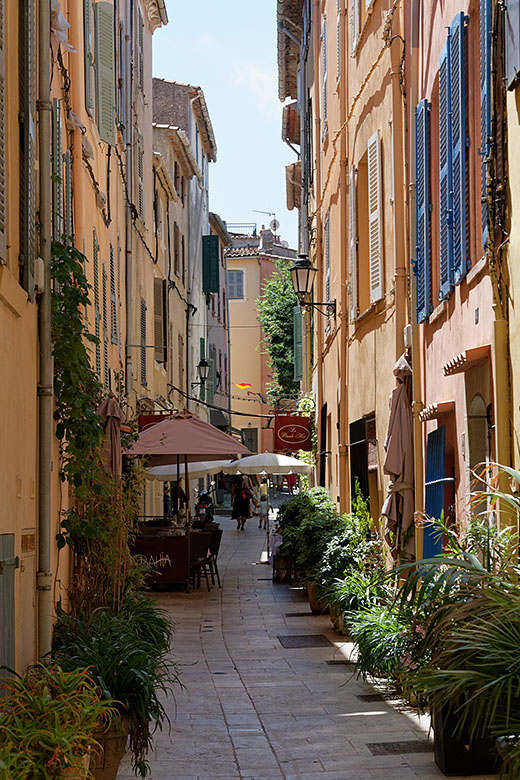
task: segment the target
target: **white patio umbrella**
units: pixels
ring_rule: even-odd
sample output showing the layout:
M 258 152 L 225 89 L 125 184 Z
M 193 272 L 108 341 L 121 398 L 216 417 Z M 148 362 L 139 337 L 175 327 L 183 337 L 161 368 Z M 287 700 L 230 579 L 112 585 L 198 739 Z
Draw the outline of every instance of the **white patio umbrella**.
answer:
M 233 461 L 229 460 L 223 460 L 219 461 L 195 462 L 188 463 L 188 480 L 201 478 L 209 474 L 214 474 L 224 470 Z M 177 464 L 171 464 L 152 467 L 145 470 L 145 475 L 149 480 L 168 481 L 176 481 L 178 477 Z M 179 465 L 179 476 L 184 478 L 185 472 L 185 467 L 183 463 Z
M 221 469 L 226 473 L 255 474 L 269 473 L 270 474 L 307 474 L 312 471 L 312 467 L 303 461 L 296 458 L 291 457 L 270 452 L 264 452 L 256 455 L 248 456 L 232 461 L 228 467 Z

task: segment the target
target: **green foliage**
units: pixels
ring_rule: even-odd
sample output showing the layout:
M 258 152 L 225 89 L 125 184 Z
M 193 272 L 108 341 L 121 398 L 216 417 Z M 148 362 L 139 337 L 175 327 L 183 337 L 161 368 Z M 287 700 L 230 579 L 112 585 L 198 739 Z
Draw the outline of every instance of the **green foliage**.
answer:
M 312 449 L 308 451 L 298 450 L 297 457 L 312 466 L 316 465 L 317 449 L 317 434 L 314 422 L 315 412 L 315 404 L 314 399 L 311 395 L 310 397 L 301 398 L 298 403 L 297 408 L 298 413 L 303 416 L 312 418 L 311 427 L 311 437 Z M 309 475 L 300 475 L 300 483 L 301 489 L 305 491 L 309 489 Z
M 297 396 L 298 384 L 294 379 L 293 310 L 297 303 L 297 299 L 293 287 L 288 262 L 279 261 L 275 273 L 265 282 L 261 298 L 257 301 L 258 319 L 263 328 L 264 338 L 263 344 L 268 354 L 268 364 L 273 376 L 273 381 L 269 389 L 268 394 L 274 402 L 279 398 L 291 398 Z
M 179 683 L 177 669 L 169 654 L 169 647 L 173 626 L 166 613 L 145 596 L 127 596 L 118 614 L 107 608 L 101 608 L 86 616 L 75 616 L 59 611 L 53 639 L 53 657 L 66 669 L 82 669 L 88 667 L 92 678 L 101 689 L 104 698 L 113 701 L 122 722 L 130 725 L 130 744 L 135 772 L 144 778 L 150 768 L 145 758 L 151 744 L 151 737 L 154 730 L 161 727 L 164 719 L 168 720 L 161 697 L 172 692 L 172 686 Z
M 46 666 L 39 664 L 28 669 L 22 677 L 9 680 L 5 685 L 8 694 L 1 699 L 0 732 L 0 780 L 59 780 L 67 768 L 81 770 L 83 756 L 91 751 L 95 752 L 98 747 L 93 737 L 95 731 L 106 726 L 114 714 L 110 701 L 101 701 L 101 691 L 85 669 L 64 671 L 59 665 Z
M 297 567 L 307 572 L 311 572 L 319 562 L 329 540 L 340 525 L 340 519 L 336 511 L 335 506 L 328 493 L 324 488 L 318 487 L 312 489 L 306 493 L 301 493 L 283 504 L 278 513 L 278 519 L 282 527 L 283 543 L 281 554 L 291 559 Z

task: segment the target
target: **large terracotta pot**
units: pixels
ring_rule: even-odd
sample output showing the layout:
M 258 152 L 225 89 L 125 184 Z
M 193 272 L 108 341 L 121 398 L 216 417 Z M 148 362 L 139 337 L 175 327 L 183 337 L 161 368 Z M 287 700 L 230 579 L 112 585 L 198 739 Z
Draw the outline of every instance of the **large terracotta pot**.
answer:
M 319 599 L 317 595 L 317 589 L 315 584 L 310 581 L 307 585 L 307 591 L 309 602 L 310 609 L 313 614 L 326 614 L 329 612 L 329 608 L 327 604 Z
M 126 724 L 119 724 L 114 724 L 106 731 L 94 733 L 94 737 L 101 747 L 102 750 L 95 761 L 94 767 L 91 769 L 91 773 L 95 780 L 116 780 L 117 775 L 120 763 L 126 751 L 126 747 L 128 736 L 128 731 L 126 730 Z
M 82 757 L 81 767 L 69 767 L 63 770 L 62 775 L 63 780 L 85 780 L 88 770 L 90 762 L 90 756 L 88 752 Z

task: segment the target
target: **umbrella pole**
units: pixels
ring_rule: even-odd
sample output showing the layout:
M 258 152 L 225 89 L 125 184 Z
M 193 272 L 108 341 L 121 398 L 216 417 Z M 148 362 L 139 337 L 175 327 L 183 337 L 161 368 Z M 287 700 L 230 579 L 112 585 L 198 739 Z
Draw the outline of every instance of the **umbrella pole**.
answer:
M 180 479 L 180 461 L 178 454 L 176 459 L 177 473 L 176 496 L 176 507 L 175 505 L 176 521 L 177 525 L 181 524 L 180 523 L 180 483 L 179 485 Z
M 190 495 L 188 473 L 188 459 L 186 454 L 184 457 L 184 467 L 186 490 L 185 488 L 186 502 L 186 520 L 187 528 L 189 531 L 190 523 Z

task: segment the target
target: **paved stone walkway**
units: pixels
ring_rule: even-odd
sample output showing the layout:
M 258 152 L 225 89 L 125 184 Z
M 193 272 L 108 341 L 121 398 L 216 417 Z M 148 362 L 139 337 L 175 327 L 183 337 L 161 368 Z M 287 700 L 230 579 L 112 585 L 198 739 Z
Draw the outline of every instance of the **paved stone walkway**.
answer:
M 271 567 L 259 563 L 266 538 L 254 519 L 248 521 L 245 532 L 237 532 L 234 521 L 218 517 L 224 530 L 219 561 L 223 587 L 189 593 L 175 592 L 156 594 L 157 602 L 167 609 L 177 625 L 172 650 L 179 661 L 186 690 L 166 701 L 173 727 L 156 734 L 150 759 L 152 780 L 365 780 L 385 780 L 390 778 L 431 780 L 442 777 L 433 760 L 433 752 L 374 755 L 373 743 L 419 742 L 423 747 L 428 741 L 428 722 L 398 702 L 363 700 L 359 697 L 376 693 L 373 688 L 355 679 L 351 667 L 339 662 L 347 660 L 353 647 L 333 631 L 328 616 L 312 616 L 302 589 L 271 583 Z M 320 647 L 284 648 L 277 636 L 320 634 L 331 643 Z M 118 774 L 118 780 L 134 778 L 126 761 Z

